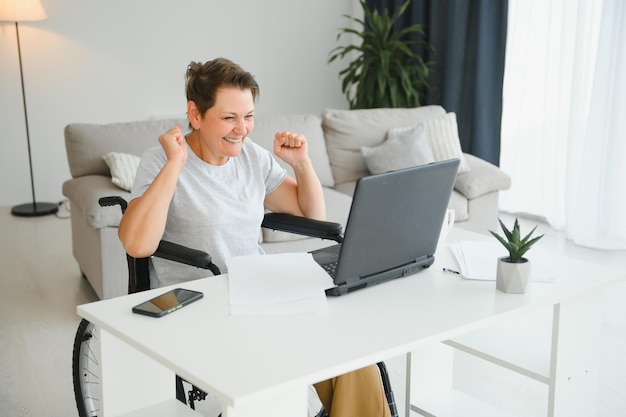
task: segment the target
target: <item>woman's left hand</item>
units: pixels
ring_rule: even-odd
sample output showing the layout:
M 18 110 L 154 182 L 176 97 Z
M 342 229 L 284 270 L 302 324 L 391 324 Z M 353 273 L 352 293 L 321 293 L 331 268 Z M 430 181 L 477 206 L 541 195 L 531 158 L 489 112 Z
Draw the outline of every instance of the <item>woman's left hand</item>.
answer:
M 306 138 L 303 134 L 284 131 L 275 133 L 274 146 L 274 154 L 291 166 L 294 167 L 301 163 L 309 160 L 308 153 L 308 146 Z

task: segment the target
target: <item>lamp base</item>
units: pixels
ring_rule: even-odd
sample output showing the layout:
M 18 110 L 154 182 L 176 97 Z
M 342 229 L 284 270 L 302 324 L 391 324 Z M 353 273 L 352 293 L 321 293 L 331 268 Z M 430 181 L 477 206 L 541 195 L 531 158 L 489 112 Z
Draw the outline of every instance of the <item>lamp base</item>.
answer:
M 12 207 L 11 211 L 12 215 L 24 217 L 34 217 L 47 215 L 54 214 L 58 212 L 58 204 L 52 203 L 48 203 L 35 202 L 31 203 L 27 203 L 19 205 Z

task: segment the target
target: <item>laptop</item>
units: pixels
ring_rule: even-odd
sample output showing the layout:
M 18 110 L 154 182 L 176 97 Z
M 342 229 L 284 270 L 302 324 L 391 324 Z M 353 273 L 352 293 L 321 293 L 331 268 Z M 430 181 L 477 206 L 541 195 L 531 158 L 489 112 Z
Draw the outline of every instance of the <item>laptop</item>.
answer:
M 434 261 L 434 255 L 443 221 L 457 174 L 460 159 L 453 159 L 420 166 L 363 177 L 357 182 L 342 243 L 310 252 L 316 262 L 322 266 L 332 277 L 336 286 L 326 291 L 328 295 L 342 295 L 360 289 L 416 273 L 430 266 Z

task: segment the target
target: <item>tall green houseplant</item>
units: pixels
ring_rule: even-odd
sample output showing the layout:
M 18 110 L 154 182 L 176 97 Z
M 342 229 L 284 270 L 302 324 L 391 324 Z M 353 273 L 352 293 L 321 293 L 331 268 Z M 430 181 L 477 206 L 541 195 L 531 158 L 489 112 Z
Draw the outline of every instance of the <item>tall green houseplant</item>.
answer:
M 411 0 L 408 0 L 390 16 L 386 8 L 381 15 L 377 10 L 369 10 L 364 0 L 359 0 L 364 12 L 364 20 L 345 15 L 344 16 L 360 25 L 361 31 L 347 27 L 341 28 L 337 38 L 338 42 L 343 35 L 354 35 L 360 38 L 360 45 L 353 44 L 336 47 L 329 52 L 329 63 L 356 54 L 356 58 L 349 63 L 348 67 L 340 71 L 339 75 L 342 80 L 342 92 L 346 95 L 351 109 L 416 107 L 423 103 L 429 84 L 428 79 L 430 62 L 425 62 L 411 47 L 421 45 L 432 51 L 432 46 L 425 41 L 411 40 L 411 35 L 417 34 L 423 35 L 423 25 L 415 24 L 397 31 L 393 29 L 394 25 L 406 10 Z

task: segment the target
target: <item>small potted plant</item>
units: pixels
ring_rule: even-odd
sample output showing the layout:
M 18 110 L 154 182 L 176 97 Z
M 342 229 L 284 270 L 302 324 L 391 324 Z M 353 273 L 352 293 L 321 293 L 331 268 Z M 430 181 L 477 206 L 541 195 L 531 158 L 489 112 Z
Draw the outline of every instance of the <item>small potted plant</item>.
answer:
M 504 233 L 504 237 L 493 231 L 489 231 L 507 250 L 510 256 L 498 258 L 496 281 L 496 288 L 501 291 L 508 293 L 522 294 L 527 291 L 530 274 L 530 261 L 523 256 L 543 235 L 531 238 L 537 227 L 536 225 L 525 237 L 521 238 L 520 228 L 517 217 L 514 223 L 513 229 L 509 230 L 499 218 L 499 223 Z

